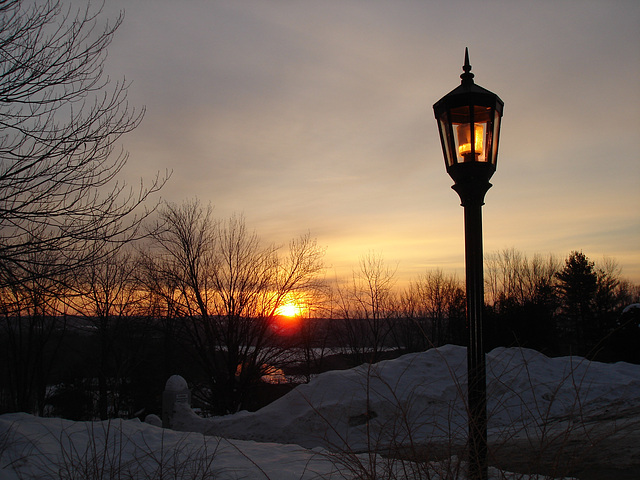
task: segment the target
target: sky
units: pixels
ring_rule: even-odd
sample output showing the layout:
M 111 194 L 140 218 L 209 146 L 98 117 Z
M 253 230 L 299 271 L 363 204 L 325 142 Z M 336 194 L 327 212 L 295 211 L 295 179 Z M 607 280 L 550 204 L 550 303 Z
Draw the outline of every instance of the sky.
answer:
M 467 46 L 476 83 L 498 94 L 505 103 L 497 170 L 483 210 L 485 254 L 513 248 L 528 255 L 552 253 L 564 259 L 572 250 L 580 250 L 597 263 L 608 257 L 618 261 L 624 277 L 640 284 L 640 88 L 640 3 L 635 0 L 490 1 L 336 1 L 108 0 L 103 15 L 113 18 L 123 9 L 126 17 L 109 50 L 106 71 L 113 80 L 128 80 L 130 106 L 147 107 L 143 124 L 122 140 L 131 157 L 125 174 L 131 179 L 152 178 L 156 171 L 174 172 L 162 193 L 163 200 L 178 204 L 195 198 L 212 205 L 218 219 L 239 212 L 264 241 L 283 245 L 307 231 L 325 248 L 328 276 L 349 275 L 363 256 L 373 252 L 395 269 L 399 284 L 436 268 L 464 277 L 463 211 L 446 170 L 431 105 L 458 85 Z

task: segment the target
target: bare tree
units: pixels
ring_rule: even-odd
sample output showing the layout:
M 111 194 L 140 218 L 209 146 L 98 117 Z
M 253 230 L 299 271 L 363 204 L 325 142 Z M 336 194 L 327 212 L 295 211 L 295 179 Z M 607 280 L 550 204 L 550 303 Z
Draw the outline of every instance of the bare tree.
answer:
M 386 265 L 381 254 L 370 252 L 360 258 L 359 269 L 353 272 L 351 283 L 346 287 L 338 287 L 339 314 L 343 317 L 338 334 L 343 337 L 349 351 L 358 362 L 366 361 L 373 362 L 380 360 L 380 355 L 385 346 L 392 328 L 397 306 L 394 292 L 395 270 Z
M 180 344 L 187 328 L 188 315 L 183 302 L 184 283 L 171 259 L 160 253 L 161 247 L 150 252 L 146 251 L 141 252 L 140 259 L 140 268 L 137 273 L 141 287 L 143 309 L 153 325 L 154 329 L 161 339 L 161 368 L 158 372 L 160 378 L 166 379 L 175 374 L 180 372 L 179 360 L 182 349 Z
M 110 251 L 108 247 L 134 237 L 142 216 L 132 216 L 151 194 L 159 189 L 165 181 L 157 177 L 150 186 L 134 190 L 116 180 L 127 160 L 125 151 L 112 155 L 119 139 L 140 124 L 143 112 L 132 110 L 127 103 L 127 84 L 123 82 L 112 83 L 103 70 L 109 44 L 122 19 L 122 14 L 112 23 L 103 24 L 100 17 L 101 9 L 65 7 L 60 0 L 34 2 L 7 0 L 0 4 L 0 286 L 15 283 L 24 277 L 45 274 L 31 253 L 55 252 L 55 271 L 57 275 L 94 261 Z
M 47 389 L 53 371 L 58 364 L 61 343 L 67 324 L 60 298 L 63 295 L 50 265 L 55 263 L 54 252 L 39 253 L 31 252 L 31 259 L 38 269 L 32 277 L 24 278 L 20 284 L 3 285 L 0 289 L 0 411 L 22 411 L 43 415 Z
M 212 274 L 215 258 L 217 221 L 212 218 L 212 206 L 203 207 L 198 200 L 186 201 L 182 205 L 164 204 L 158 213 L 159 219 L 149 232 L 152 243 L 142 249 L 142 282 L 147 293 L 148 303 L 159 319 L 163 335 L 165 353 L 169 354 L 165 361 L 175 361 L 174 346 L 185 349 L 194 360 L 206 381 L 211 382 L 211 391 L 215 391 L 216 372 L 219 368 L 219 354 L 218 326 L 213 311 L 213 285 Z M 175 374 L 178 366 L 164 363 L 165 375 Z
M 558 306 L 556 274 L 561 266 L 554 255 L 543 256 L 537 253 L 530 258 L 511 247 L 487 255 L 485 259 L 485 278 L 487 297 L 487 321 L 485 326 L 488 349 L 496 346 L 517 344 L 551 353 L 555 351 L 558 339 L 555 314 Z
M 442 345 L 448 342 L 460 342 L 461 333 L 464 329 L 464 314 L 465 308 L 464 291 L 460 282 L 455 275 L 445 275 L 440 269 L 421 275 L 406 288 L 401 297 L 401 306 L 402 317 L 409 322 L 404 331 L 405 348 L 416 350 Z
M 135 275 L 138 265 L 131 252 L 121 249 L 108 256 L 105 261 L 88 265 L 76 274 L 74 295 L 65 298 L 77 315 L 84 319 L 84 324 L 91 327 L 89 334 L 84 333 L 88 341 L 95 342 L 95 348 L 87 354 L 84 360 L 95 368 L 95 375 L 98 380 L 97 404 L 99 417 L 104 420 L 131 409 L 124 405 L 126 397 L 123 393 L 130 379 L 130 374 L 139 360 L 139 355 L 143 346 L 144 328 L 139 328 L 140 306 L 139 286 Z
M 622 279 L 622 269 L 614 259 L 605 256 L 597 269 L 597 289 L 595 299 L 595 308 L 599 323 L 598 328 L 603 332 L 609 331 L 615 325 L 615 318 L 632 299 L 629 289 L 629 284 Z
M 296 295 L 296 304 L 304 307 L 299 319 L 300 323 L 298 334 L 299 342 L 304 358 L 304 373 L 306 383 L 310 382 L 312 373 L 322 371 L 325 355 L 329 352 L 332 330 L 330 326 L 333 319 L 333 308 L 332 290 L 328 284 L 321 283 L 306 291 L 301 297 Z
M 154 234 L 155 248 L 147 255 L 155 272 L 162 271 L 164 275 L 179 291 L 180 308 L 190 325 L 187 331 L 191 349 L 209 383 L 209 402 L 218 413 L 225 413 L 240 408 L 246 400 L 249 390 L 271 366 L 275 366 L 285 351 L 275 337 L 274 319 L 279 306 L 288 295 L 313 287 L 322 267 L 323 250 L 306 234 L 290 242 L 287 256 L 283 258 L 278 255 L 279 249 L 272 245 L 263 245 L 255 233 L 248 230 L 243 217 L 235 215 L 223 222 L 213 221 L 211 208 L 203 209 L 197 200 L 180 206 L 168 205 L 160 212 L 165 229 Z
M 521 252 L 512 248 L 488 254 L 485 261 L 486 277 L 486 282 L 489 303 L 496 306 L 503 302 L 507 301 L 521 306 L 527 303 L 536 301 L 543 295 L 550 295 L 555 283 L 555 274 L 559 271 L 560 265 L 559 261 L 551 254 L 546 258 L 539 254 L 535 254 L 531 260 Z

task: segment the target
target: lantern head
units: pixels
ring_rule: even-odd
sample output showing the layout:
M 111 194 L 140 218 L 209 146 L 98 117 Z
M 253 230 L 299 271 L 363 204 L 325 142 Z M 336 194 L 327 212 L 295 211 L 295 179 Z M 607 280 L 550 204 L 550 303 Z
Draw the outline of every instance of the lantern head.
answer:
M 468 50 L 466 48 L 461 85 L 440 99 L 433 107 L 438 126 L 447 171 L 457 184 L 466 184 L 470 182 L 482 182 L 486 185 L 485 192 L 490 186 L 488 181 L 496 170 L 500 127 L 504 103 L 497 95 L 475 84 L 469 61 Z

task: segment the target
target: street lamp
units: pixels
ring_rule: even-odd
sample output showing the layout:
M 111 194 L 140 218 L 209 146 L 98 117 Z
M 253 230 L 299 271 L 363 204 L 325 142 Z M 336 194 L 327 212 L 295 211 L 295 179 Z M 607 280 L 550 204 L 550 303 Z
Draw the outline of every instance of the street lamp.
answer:
M 464 209 L 467 324 L 469 339 L 467 351 L 469 427 L 469 478 L 486 480 L 488 475 L 487 458 L 486 368 L 483 341 L 482 312 L 484 297 L 482 226 L 482 207 L 486 193 L 491 186 L 489 181 L 496 169 L 500 128 L 504 103 L 497 95 L 475 84 L 469 62 L 468 49 L 465 49 L 465 62 L 461 76 L 461 85 L 440 99 L 433 107 L 438 126 L 447 171 L 455 183 L 452 187 L 458 194 Z

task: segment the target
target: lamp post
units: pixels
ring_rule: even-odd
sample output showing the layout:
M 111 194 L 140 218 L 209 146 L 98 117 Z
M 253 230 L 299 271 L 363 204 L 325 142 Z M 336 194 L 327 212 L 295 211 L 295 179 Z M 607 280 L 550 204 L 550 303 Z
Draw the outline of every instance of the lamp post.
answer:
M 440 99 L 433 107 L 438 126 L 447 171 L 455 183 L 452 187 L 459 195 L 464 212 L 466 289 L 466 314 L 469 337 L 467 350 L 469 429 L 469 479 L 486 480 L 488 475 L 487 452 L 486 370 L 483 340 L 482 310 L 484 301 L 482 224 L 482 207 L 486 193 L 491 186 L 489 181 L 496 169 L 500 126 L 504 103 L 497 95 L 475 84 L 466 48 L 461 85 Z

